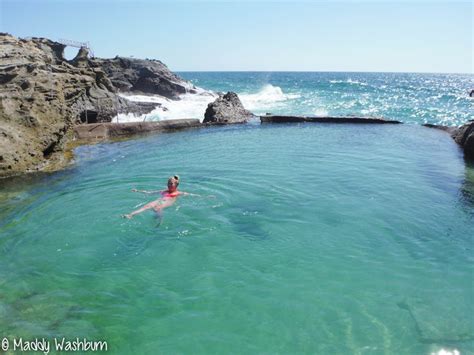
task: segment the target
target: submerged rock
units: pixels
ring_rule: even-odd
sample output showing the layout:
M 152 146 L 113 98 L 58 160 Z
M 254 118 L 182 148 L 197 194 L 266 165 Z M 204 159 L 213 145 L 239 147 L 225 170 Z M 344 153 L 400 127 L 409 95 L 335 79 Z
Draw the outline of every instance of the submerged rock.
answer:
M 250 117 L 254 116 L 251 112 L 245 109 L 236 93 L 232 92 L 228 92 L 227 94 L 220 96 L 212 103 L 208 104 L 204 117 L 204 123 L 230 124 L 231 123 L 246 123 Z

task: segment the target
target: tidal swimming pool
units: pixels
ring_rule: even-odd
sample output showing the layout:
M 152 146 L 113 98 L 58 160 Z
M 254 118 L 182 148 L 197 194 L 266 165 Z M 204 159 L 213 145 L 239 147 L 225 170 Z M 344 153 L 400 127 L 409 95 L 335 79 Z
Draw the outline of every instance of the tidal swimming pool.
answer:
M 473 285 L 474 169 L 463 160 L 462 153 L 447 134 L 419 126 L 333 125 L 261 125 L 252 124 L 201 129 L 145 137 L 128 141 L 77 147 L 75 164 L 65 171 L 41 177 L 3 181 L 0 190 L 0 336 L 28 339 L 65 337 L 107 341 L 111 353 L 370 353 L 429 354 L 443 349 L 474 353 L 474 289 Z M 129 220 L 119 218 L 154 197 L 131 192 L 132 188 L 152 190 L 165 188 L 168 175 L 181 175 L 180 190 L 216 197 L 180 197 L 175 205 L 165 210 L 161 225 L 151 211 Z

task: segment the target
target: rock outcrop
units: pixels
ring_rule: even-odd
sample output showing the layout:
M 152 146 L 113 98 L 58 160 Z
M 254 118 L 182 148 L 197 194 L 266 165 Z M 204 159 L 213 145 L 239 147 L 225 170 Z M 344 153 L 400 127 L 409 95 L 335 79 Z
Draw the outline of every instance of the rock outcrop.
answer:
M 450 134 L 456 142 L 463 148 L 465 156 L 470 159 L 474 159 L 474 120 L 472 120 L 467 123 L 459 127 Z
M 69 63 L 73 65 L 73 66 L 81 68 L 86 68 L 90 66 L 89 54 L 89 50 L 85 47 L 81 47 L 78 53 L 75 58 Z
M 227 94 L 220 96 L 213 102 L 209 104 L 205 112 L 203 123 L 223 124 L 236 123 L 246 123 L 250 117 L 254 116 L 251 112 L 245 109 L 236 93 L 232 92 L 228 92 Z
M 183 80 L 169 70 L 165 64 L 158 60 L 148 60 L 120 57 L 118 56 L 112 59 L 96 59 L 92 60 L 92 64 L 102 69 L 115 87 L 124 92 L 128 92 L 152 94 L 160 95 L 170 99 L 178 99 L 180 94 L 189 93 L 196 93 L 196 88 L 191 84 Z
M 136 90 L 144 93 L 161 94 L 167 97 L 176 98 L 179 93 L 186 92 L 187 88 L 193 88 L 191 84 L 179 78 L 158 61 L 115 59 L 89 59 L 87 48 L 81 48 L 74 60 L 68 61 L 63 56 L 65 45 L 44 38 L 20 39 L 0 32 L 0 177 L 41 170 L 54 170 L 65 165 L 64 152 L 66 143 L 72 135 L 73 124 L 81 123 L 110 122 L 118 113 L 127 113 L 142 114 L 150 112 L 160 104 L 131 102 L 117 94 L 123 86 L 116 88 L 118 74 L 109 78 L 107 73 L 116 67 L 119 72 L 122 65 L 129 66 L 124 72 L 131 86 L 127 90 Z

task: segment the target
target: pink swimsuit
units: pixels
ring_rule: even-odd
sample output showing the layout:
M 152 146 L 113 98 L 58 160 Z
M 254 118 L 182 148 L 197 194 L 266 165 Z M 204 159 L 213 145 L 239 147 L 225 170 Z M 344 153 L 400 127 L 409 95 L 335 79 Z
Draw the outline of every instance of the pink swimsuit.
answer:
M 164 191 L 162 192 L 161 193 L 162 197 L 167 198 L 174 198 L 178 196 L 180 194 L 176 191 L 175 193 L 169 193 L 168 191 Z

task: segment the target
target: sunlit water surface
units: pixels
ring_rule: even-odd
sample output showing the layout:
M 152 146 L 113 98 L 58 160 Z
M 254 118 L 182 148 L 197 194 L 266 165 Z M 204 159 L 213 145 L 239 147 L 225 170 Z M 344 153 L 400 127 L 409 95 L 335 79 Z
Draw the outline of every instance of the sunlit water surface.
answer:
M 208 128 L 76 148 L 76 164 L 66 171 L 34 179 L 2 182 L 0 216 L 0 334 L 11 338 L 62 337 L 107 340 L 111 353 L 282 353 L 429 354 L 443 349 L 474 353 L 473 233 L 474 227 L 473 169 L 463 161 L 462 153 L 447 134 L 419 126 L 293 125 L 251 125 Z M 161 223 L 150 210 L 129 221 L 120 217 L 154 197 L 131 192 L 131 188 L 164 189 L 168 175 L 181 174 L 181 190 L 213 197 L 183 197 L 165 211 Z
M 181 95 L 179 100 L 171 100 L 155 95 L 123 95 L 132 100 L 156 102 L 162 105 L 151 112 L 141 116 L 121 114 L 113 121 L 150 121 L 181 118 L 198 118 L 202 120 L 208 104 L 216 99 L 218 92 L 232 91 L 237 93 L 245 108 L 257 115 L 264 115 L 268 113 L 288 115 L 331 116 L 354 115 L 394 119 L 407 123 L 421 124 L 426 123 L 450 126 L 460 125 L 473 118 L 474 99 L 468 95 L 474 87 L 474 74 L 388 73 L 326 72 L 181 72 L 181 76 L 196 85 L 198 93 Z

